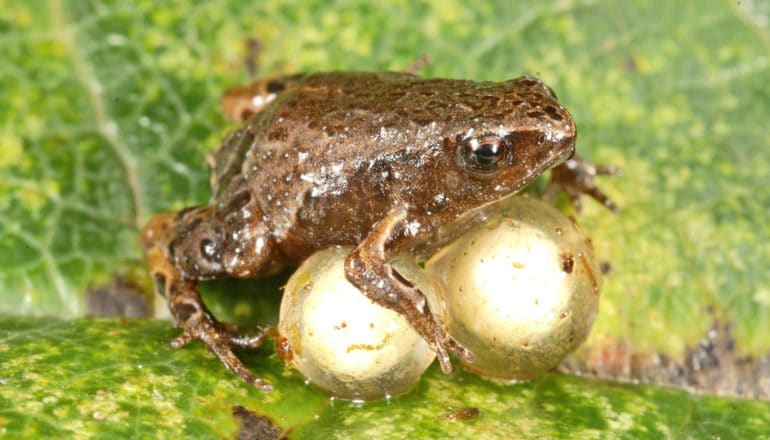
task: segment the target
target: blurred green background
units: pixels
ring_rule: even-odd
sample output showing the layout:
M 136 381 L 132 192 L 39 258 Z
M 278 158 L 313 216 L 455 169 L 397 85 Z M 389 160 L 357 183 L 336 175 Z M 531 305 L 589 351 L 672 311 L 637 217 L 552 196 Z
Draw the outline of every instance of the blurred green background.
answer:
M 0 2 L 0 331 L 0 431 L 12 437 L 94 435 L 228 437 L 239 429 L 231 410 L 235 404 L 268 416 L 296 438 L 471 437 L 755 437 L 768 434 L 770 387 L 770 248 L 769 133 L 770 1 L 611 1 L 485 2 L 471 6 L 458 1 L 332 2 L 102 2 L 54 1 Z M 578 219 L 611 269 L 602 290 L 601 309 L 590 340 L 561 370 L 616 380 L 648 382 L 650 386 L 632 386 L 554 374 L 528 384 L 501 387 L 462 373 L 444 377 L 434 366 L 408 397 L 358 406 L 328 399 L 282 366 L 269 348 L 244 356 L 247 364 L 273 382 L 278 390 L 267 396 L 239 382 L 198 344 L 172 352 L 167 343 L 176 333 L 166 321 L 75 319 L 87 313 L 86 292 L 126 290 L 140 300 L 149 287 L 136 234 L 152 213 L 207 202 L 209 185 L 203 158 L 231 128 L 217 111 L 221 91 L 249 79 L 243 63 L 249 38 L 261 42 L 259 76 L 322 70 L 402 70 L 425 52 L 434 60 L 419 72 L 422 76 L 502 80 L 526 74 L 540 76 L 556 91 L 579 125 L 578 151 L 593 161 L 622 167 L 626 175 L 599 183 L 623 208 L 616 217 L 588 199 Z M 264 283 L 216 283 L 207 288 L 217 315 L 244 323 L 274 321 L 279 281 Z M 479 407 L 478 419 L 448 423 L 441 415 L 460 407 Z M 694 395 L 654 385 L 674 386 L 746 399 Z

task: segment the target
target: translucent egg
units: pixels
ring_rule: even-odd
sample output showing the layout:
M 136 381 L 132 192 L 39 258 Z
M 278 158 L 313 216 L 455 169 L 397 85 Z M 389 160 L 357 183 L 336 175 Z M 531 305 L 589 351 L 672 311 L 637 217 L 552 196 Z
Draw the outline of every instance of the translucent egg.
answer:
M 587 338 L 598 310 L 600 279 L 600 270 L 590 241 L 573 220 L 540 200 L 513 196 L 499 216 L 475 227 L 430 258 L 426 265 L 427 272 L 442 283 L 446 299 L 448 332 L 459 342 L 474 352 L 477 358 L 475 362 L 463 364 L 466 369 L 485 377 L 506 381 L 527 380 L 558 365 L 563 358 Z
M 423 339 L 415 332 L 402 315 L 374 303 L 346 280 L 344 273 L 344 262 L 351 247 L 334 247 L 315 253 L 300 266 L 288 281 L 281 304 L 279 330 L 283 343 L 281 349 L 283 356 L 313 384 L 328 391 L 336 398 L 361 401 L 393 396 L 405 393 L 413 386 L 436 356 Z M 437 286 L 412 258 L 400 257 L 390 262 L 402 276 L 416 284 L 425 295 L 432 310 L 441 312 L 443 305 L 439 299 Z

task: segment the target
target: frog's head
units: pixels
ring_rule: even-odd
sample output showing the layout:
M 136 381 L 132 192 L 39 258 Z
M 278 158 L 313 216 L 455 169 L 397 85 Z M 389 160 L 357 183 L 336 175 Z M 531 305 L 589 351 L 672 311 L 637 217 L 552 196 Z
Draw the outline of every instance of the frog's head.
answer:
M 468 196 L 480 202 L 498 199 L 518 191 L 548 169 L 566 160 L 574 154 L 576 131 L 574 121 L 566 109 L 560 105 L 553 91 L 540 80 L 528 76 L 501 83 L 490 85 L 483 95 L 487 98 L 486 105 L 476 112 L 472 121 L 467 121 L 467 129 L 445 143 L 445 148 L 454 149 L 455 161 L 467 181 L 464 190 L 476 193 Z M 495 99 L 489 100 L 492 95 Z

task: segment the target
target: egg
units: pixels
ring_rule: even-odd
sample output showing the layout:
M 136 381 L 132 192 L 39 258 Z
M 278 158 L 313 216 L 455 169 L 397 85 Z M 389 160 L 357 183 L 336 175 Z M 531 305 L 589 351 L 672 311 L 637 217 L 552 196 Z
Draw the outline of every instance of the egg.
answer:
M 371 400 L 403 394 L 411 388 L 435 358 L 435 354 L 402 315 L 373 302 L 346 280 L 344 273 L 344 262 L 352 247 L 333 247 L 315 253 L 296 270 L 287 283 L 281 305 L 279 323 L 279 350 L 287 361 L 304 375 L 309 382 L 329 392 L 336 398 L 358 401 Z M 412 282 L 424 293 L 431 309 L 442 316 L 443 306 L 436 284 L 412 258 L 403 255 L 391 261 L 392 266 L 404 277 Z
M 598 310 L 601 275 L 591 242 L 574 220 L 545 203 L 535 199 L 517 196 L 508 200 L 499 214 L 483 224 L 478 225 L 442 249 L 428 260 L 425 267 L 427 272 L 441 282 L 446 299 L 447 317 L 446 325 L 450 335 L 477 355 L 475 362 L 463 362 L 464 368 L 485 377 L 507 382 L 531 379 L 539 373 L 553 368 L 587 338 Z

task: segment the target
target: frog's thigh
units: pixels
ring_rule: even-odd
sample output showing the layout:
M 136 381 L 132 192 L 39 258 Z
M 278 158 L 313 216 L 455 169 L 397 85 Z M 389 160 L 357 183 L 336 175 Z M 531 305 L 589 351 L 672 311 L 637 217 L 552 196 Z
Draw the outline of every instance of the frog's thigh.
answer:
M 147 254 L 149 271 L 154 279 L 158 293 L 167 298 L 176 325 L 184 330 L 171 344 L 177 349 L 195 339 L 200 340 L 221 359 L 226 366 L 245 381 L 267 391 L 273 389 L 270 385 L 252 374 L 240 361 L 231 350 L 232 346 L 258 347 L 267 335 L 263 333 L 256 337 L 248 338 L 236 335 L 217 322 L 206 308 L 199 294 L 197 279 L 220 274 L 223 269 L 221 262 L 216 259 L 208 261 L 199 254 L 209 254 L 218 248 L 205 245 L 211 232 L 221 232 L 222 228 L 216 226 L 217 214 L 210 206 L 186 209 L 178 213 L 161 213 L 154 216 L 142 232 L 142 240 Z
M 203 279 L 215 277 L 228 277 L 246 278 L 275 273 L 283 267 L 282 260 L 276 251 L 274 241 L 270 238 L 269 230 L 261 221 L 261 211 L 256 207 L 224 213 L 211 206 L 205 206 L 183 213 L 178 220 L 178 233 L 169 245 L 169 249 L 173 262 L 189 279 Z
M 280 271 L 284 266 L 284 260 L 271 234 L 270 228 L 262 222 L 262 211 L 257 208 L 251 208 L 246 218 L 240 213 L 231 213 L 225 224 L 225 238 L 222 253 L 222 261 L 223 267 L 228 276 L 242 278 L 272 275 Z

